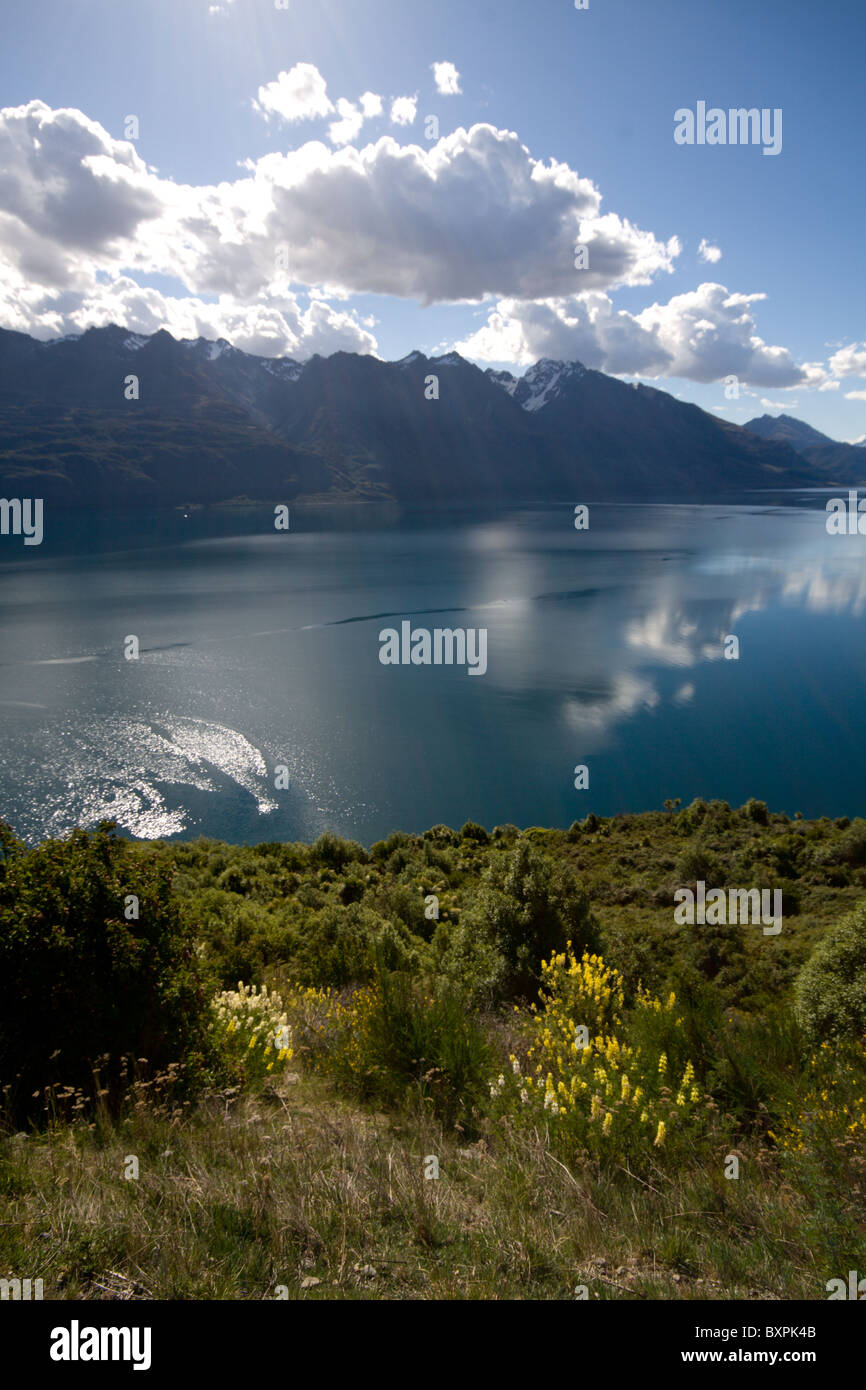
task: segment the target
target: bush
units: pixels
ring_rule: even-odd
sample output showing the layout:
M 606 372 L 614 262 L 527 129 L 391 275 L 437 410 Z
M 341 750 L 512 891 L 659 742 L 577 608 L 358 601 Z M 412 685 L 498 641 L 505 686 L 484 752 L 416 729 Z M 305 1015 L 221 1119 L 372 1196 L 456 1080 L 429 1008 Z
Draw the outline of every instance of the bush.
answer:
M 319 837 L 310 848 L 310 861 L 324 867 L 339 871 L 349 862 L 366 862 L 368 857 L 362 847 L 354 842 L 345 840 L 327 831 Z
M 798 976 L 795 988 L 797 1017 L 804 1031 L 814 1039 L 821 1041 L 833 1038 L 858 1038 L 866 1034 L 866 901 L 837 924 L 818 945 Z
M 338 1005 L 333 1013 L 339 1040 L 324 1062 L 345 1088 L 363 1097 L 392 1105 L 410 1104 L 420 1098 L 444 1124 L 459 1124 L 464 1132 L 474 1126 L 474 1111 L 481 1100 L 491 1061 L 491 1049 L 480 1024 L 467 1009 L 464 995 L 458 990 L 443 985 L 432 995 L 406 974 L 380 969 L 374 985 L 356 992 L 347 1006 Z
M 212 1003 L 212 1026 L 215 1045 L 221 1053 L 226 1078 L 240 1086 L 254 1088 L 284 1071 L 294 1055 L 292 1031 L 280 996 L 264 987 L 260 993 L 255 986 L 248 988 L 240 981 L 237 990 L 223 991 Z
M 676 872 L 678 880 L 685 884 L 702 881 L 712 886 L 718 871 L 715 859 L 704 846 L 697 841 L 686 846 L 676 863 Z
M 463 826 L 460 832 L 461 839 L 466 840 L 473 841 L 479 844 L 489 844 L 490 837 L 486 829 L 479 824 L 473 822 L 467 821 Z
M 0 884 L 0 1084 L 11 1085 L 10 1103 L 14 1114 L 33 1113 L 38 1103 L 31 1093 L 57 1082 L 90 1090 L 93 1066 L 107 1054 L 110 1060 L 101 1070 L 101 1087 L 109 1104 L 118 1099 L 123 1056 L 143 1057 L 157 1070 L 172 1062 L 200 1064 L 207 1050 L 207 994 L 197 973 L 193 936 L 171 894 L 169 867 L 115 837 L 113 822 L 102 822 L 93 834 L 76 829 L 66 841 L 51 840 L 27 852 L 4 836 L 4 870 Z M 139 903 L 137 920 L 127 920 L 125 914 L 132 894 Z
M 853 867 L 860 867 L 866 864 L 866 821 L 858 818 L 845 830 L 840 839 L 837 848 L 837 862 Z
M 306 985 L 343 987 L 352 983 L 365 982 L 372 978 L 373 968 L 372 946 L 375 935 L 385 924 L 374 911 L 357 904 L 346 906 L 329 904 L 303 924 L 294 941 L 295 949 L 291 958 L 298 981 Z
M 438 844 L 448 846 L 455 846 L 459 841 L 459 835 L 449 827 L 443 824 L 438 824 L 423 833 L 422 838 L 425 841 L 431 841 Z
M 477 895 L 466 910 L 463 938 L 467 935 L 497 952 L 505 963 L 496 987 L 514 995 L 536 992 L 542 961 L 571 942 L 580 950 L 597 945 L 598 931 L 587 897 L 572 870 L 563 864 L 554 865 L 526 839 L 520 839 L 514 849 L 489 865 Z
M 676 1144 L 699 1126 L 702 1096 L 691 1059 L 674 1056 L 671 1040 L 682 1055 L 682 1023 L 673 993 L 663 1000 L 640 990 L 633 1013 L 654 1020 L 654 1031 L 644 1031 L 639 1045 L 634 1045 L 633 1028 L 623 1017 L 624 992 L 622 977 L 599 957 L 585 953 L 579 960 L 569 948 L 544 964 L 540 1010 L 529 1019 L 529 1039 L 524 1062 L 514 1053 L 510 1058 L 511 1068 L 491 1082 L 490 1092 L 499 1109 L 518 1125 L 549 1133 L 556 1147 L 570 1158 L 584 1150 L 599 1158 L 645 1158 L 655 1150 Z

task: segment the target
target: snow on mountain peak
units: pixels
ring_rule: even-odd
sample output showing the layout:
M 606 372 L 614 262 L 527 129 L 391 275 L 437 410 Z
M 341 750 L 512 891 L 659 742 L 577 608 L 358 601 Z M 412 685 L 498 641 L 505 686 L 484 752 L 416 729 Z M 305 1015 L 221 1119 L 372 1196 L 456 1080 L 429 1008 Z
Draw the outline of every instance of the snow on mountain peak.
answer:
M 550 359 L 544 358 L 528 369 L 523 379 L 527 391 L 520 393 L 523 397 L 521 403 L 525 411 L 533 413 L 543 408 L 558 393 L 560 385 L 564 377 L 571 374 L 572 364 Z
M 229 352 L 233 351 L 231 345 L 224 339 L 221 338 L 215 341 L 207 341 L 207 354 L 208 360 L 212 361 L 216 360 Z
M 579 379 L 586 371 L 581 363 L 542 358 L 527 369 L 522 377 L 516 378 L 508 371 L 494 371 L 488 368 L 488 375 L 528 412 L 535 413 L 546 405 L 558 394 L 563 383 L 569 379 Z
M 263 369 L 272 375 L 281 379 L 294 382 L 299 378 L 303 371 L 305 365 L 290 358 L 261 358 Z

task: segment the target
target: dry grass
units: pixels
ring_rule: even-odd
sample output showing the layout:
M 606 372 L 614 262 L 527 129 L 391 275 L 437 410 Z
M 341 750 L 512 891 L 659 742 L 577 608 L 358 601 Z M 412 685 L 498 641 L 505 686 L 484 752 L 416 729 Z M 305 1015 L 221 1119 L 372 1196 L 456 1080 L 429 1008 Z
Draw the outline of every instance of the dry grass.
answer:
M 119 1124 L 76 1125 L 0 1140 L 0 1265 L 20 1277 L 43 1277 L 46 1299 L 268 1299 L 284 1285 L 290 1298 L 423 1299 L 569 1299 L 584 1284 L 591 1299 L 762 1299 L 827 1297 L 803 1234 L 804 1199 L 782 1184 L 768 1154 L 745 1152 L 741 1180 L 725 1181 L 723 1142 L 716 1165 L 700 1158 L 679 1167 L 674 1182 L 660 1170 L 640 1178 L 624 1170 L 568 1169 L 550 1154 L 541 1135 L 527 1142 L 500 1128 L 470 1147 L 443 1133 L 425 1116 L 384 1116 L 349 1106 L 321 1078 L 303 1077 L 257 1097 L 220 1094 L 174 1120 L 142 1109 Z M 425 1180 L 424 1161 L 429 1154 L 439 1158 L 440 1179 Z M 129 1155 L 139 1158 L 139 1180 L 123 1177 Z

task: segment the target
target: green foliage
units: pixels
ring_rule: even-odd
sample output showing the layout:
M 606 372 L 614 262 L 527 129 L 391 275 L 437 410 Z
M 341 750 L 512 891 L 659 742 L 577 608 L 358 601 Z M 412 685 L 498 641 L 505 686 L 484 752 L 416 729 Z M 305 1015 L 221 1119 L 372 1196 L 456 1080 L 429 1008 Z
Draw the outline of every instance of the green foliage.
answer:
M 388 970 L 381 958 L 375 985 L 362 1000 L 353 1033 L 352 1066 L 342 1074 L 343 1082 L 366 1098 L 393 1105 L 422 1101 L 442 1123 L 451 1126 L 459 1122 L 464 1131 L 474 1128 L 474 1113 L 484 1095 L 493 1051 L 479 1020 L 467 1008 L 462 992 L 444 983 L 432 994 L 406 972 Z
M 366 863 L 368 858 L 366 851 L 358 844 L 345 840 L 327 831 L 319 837 L 310 848 L 310 858 L 313 862 L 337 871 L 342 870 L 348 863 L 355 862 Z
M 765 802 L 751 798 L 743 805 L 742 812 L 748 819 L 757 824 L 765 826 L 769 824 L 769 813 Z
M 576 949 L 594 948 L 599 936 L 587 896 L 568 864 L 552 866 L 541 850 L 522 838 L 511 852 L 492 861 L 485 872 L 478 893 L 467 908 L 454 948 L 471 964 L 473 976 L 487 974 L 492 992 L 515 995 L 535 993 L 542 960 L 563 949 L 570 940 Z M 496 955 L 501 959 L 497 969 L 494 965 Z
M 715 886 L 719 870 L 716 861 L 705 845 L 699 841 L 691 841 L 678 858 L 676 866 L 676 874 L 679 881 L 684 884 L 695 883 L 700 880 L 711 886 Z
M 803 1028 L 812 1038 L 821 1041 L 833 1038 L 858 1038 L 866 1034 L 866 901 L 838 923 L 817 946 L 797 978 L 795 991 L 797 1016 Z
M 815 855 L 818 863 L 844 865 L 850 867 L 860 867 L 866 864 L 866 821 L 857 817 L 854 822 L 844 828 L 843 833 Z
M 35 1108 L 32 1092 L 57 1081 L 71 1087 L 90 1087 L 93 1066 L 107 1055 L 99 1078 L 110 1099 L 116 1091 L 122 1056 L 145 1057 L 152 1069 L 188 1060 L 205 1047 L 207 996 L 197 971 L 193 934 L 171 894 L 169 866 L 144 859 L 115 835 L 113 823 L 103 822 L 93 834 L 78 829 L 65 841 L 49 841 L 28 852 L 13 848 L 0 883 L 0 1083 L 13 1086 L 15 1112 L 21 1115 Z M 138 920 L 126 921 L 125 902 L 131 894 L 138 900 Z
M 462 840 L 466 840 L 473 841 L 479 844 L 488 844 L 490 841 L 490 836 L 484 827 L 476 823 L 467 821 L 462 828 L 460 834 Z

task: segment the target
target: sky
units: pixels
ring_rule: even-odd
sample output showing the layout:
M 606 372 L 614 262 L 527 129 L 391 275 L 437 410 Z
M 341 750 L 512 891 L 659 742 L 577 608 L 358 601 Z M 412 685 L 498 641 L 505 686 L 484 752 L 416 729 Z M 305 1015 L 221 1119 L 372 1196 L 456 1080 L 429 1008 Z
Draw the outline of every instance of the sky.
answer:
M 6 9 L 0 65 L 0 325 L 47 340 L 113 322 L 136 332 L 225 339 L 249 352 L 302 359 L 343 349 L 396 360 L 416 349 L 431 355 L 457 350 L 480 366 L 521 372 L 540 358 L 563 359 L 659 387 L 736 423 L 784 411 L 841 440 L 866 441 L 866 277 L 862 274 L 866 7 L 856 0 L 592 0 L 581 10 L 570 0 L 152 0 L 125 6 L 110 0 L 43 0 Z M 720 142 L 735 107 L 767 113 L 756 143 Z

